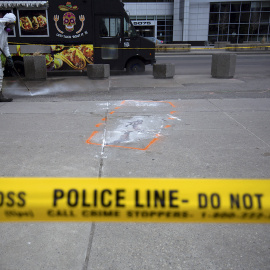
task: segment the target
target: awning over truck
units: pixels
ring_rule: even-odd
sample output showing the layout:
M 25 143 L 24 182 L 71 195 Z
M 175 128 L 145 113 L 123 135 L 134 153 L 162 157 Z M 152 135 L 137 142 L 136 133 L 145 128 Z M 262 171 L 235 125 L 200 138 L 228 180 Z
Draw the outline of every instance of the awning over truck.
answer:
M 48 1 L 1 1 L 0 4 L 0 8 L 29 8 L 44 7 L 48 7 L 49 5 Z

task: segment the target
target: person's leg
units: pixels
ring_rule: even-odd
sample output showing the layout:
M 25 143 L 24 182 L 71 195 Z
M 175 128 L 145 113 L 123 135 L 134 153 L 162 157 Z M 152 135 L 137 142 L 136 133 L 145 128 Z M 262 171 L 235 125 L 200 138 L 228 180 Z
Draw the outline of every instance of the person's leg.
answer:
M 3 70 L 1 60 L 0 61 L 0 102 L 10 102 L 14 99 L 10 98 L 5 98 L 3 95 L 2 91 L 3 77 Z

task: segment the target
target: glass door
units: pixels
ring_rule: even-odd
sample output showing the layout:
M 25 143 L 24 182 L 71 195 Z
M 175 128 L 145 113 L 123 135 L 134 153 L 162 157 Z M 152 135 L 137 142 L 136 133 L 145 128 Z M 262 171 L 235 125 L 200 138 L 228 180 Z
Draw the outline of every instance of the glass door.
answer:
M 95 33 L 94 56 L 94 63 L 107 63 L 111 65 L 111 68 L 116 67 L 122 60 L 122 52 L 123 44 L 121 32 L 121 17 L 101 16 L 95 16 Z

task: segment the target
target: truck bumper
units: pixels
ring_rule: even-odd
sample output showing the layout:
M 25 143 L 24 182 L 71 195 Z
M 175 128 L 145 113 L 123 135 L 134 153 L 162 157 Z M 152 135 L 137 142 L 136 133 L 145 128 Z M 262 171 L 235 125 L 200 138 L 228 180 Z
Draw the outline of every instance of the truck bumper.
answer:
M 146 60 L 145 63 L 145 65 L 150 65 L 148 64 L 152 65 L 156 63 L 156 59 L 149 59 L 151 60 Z

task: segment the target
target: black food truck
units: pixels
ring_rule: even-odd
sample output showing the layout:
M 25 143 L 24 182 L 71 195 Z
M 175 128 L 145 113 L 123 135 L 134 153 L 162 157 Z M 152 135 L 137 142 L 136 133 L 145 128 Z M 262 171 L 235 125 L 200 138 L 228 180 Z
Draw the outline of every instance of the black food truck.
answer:
M 0 1 L 0 17 L 2 17 L 7 13 L 14 13 L 17 18 L 17 24 L 9 36 L 10 51 L 14 61 L 15 66 L 19 71 L 23 71 L 23 55 L 42 54 L 46 56 L 47 69 L 50 71 L 55 70 L 85 70 L 87 64 L 110 64 L 111 70 L 122 70 L 126 68 L 127 72 L 132 73 L 139 73 L 145 71 L 145 65 L 155 63 L 155 44 L 148 40 L 138 36 L 124 8 L 123 3 L 119 0 L 74 0 L 70 2 L 63 0 L 39 1 Z

